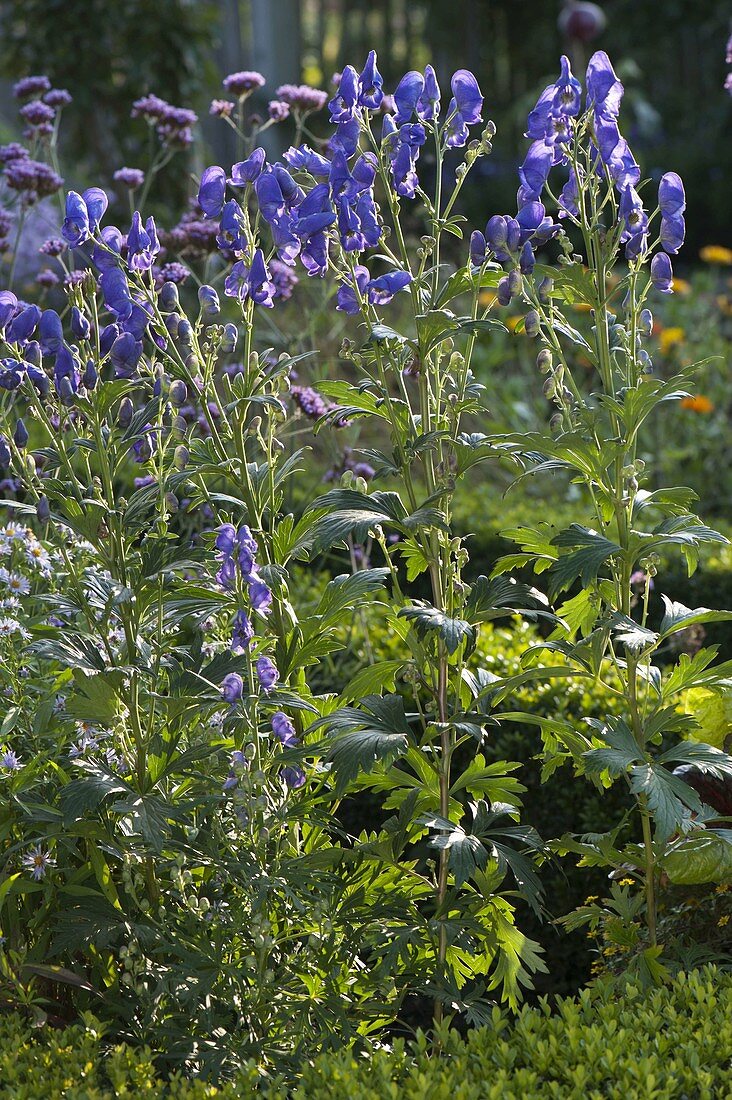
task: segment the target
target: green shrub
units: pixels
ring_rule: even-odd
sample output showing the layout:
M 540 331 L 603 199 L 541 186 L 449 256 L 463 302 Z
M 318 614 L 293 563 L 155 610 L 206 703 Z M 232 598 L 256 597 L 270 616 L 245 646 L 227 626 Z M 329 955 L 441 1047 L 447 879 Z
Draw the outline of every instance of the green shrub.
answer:
M 494 1009 L 491 1025 L 471 1031 L 464 1040 L 453 1033 L 445 1036 L 444 1058 L 435 1058 L 423 1034 L 410 1047 L 399 1040 L 392 1051 L 383 1050 L 365 1059 L 344 1051 L 322 1055 L 304 1067 L 302 1078 L 292 1094 L 294 1100 L 544 1100 L 599 1100 L 606 1096 L 634 1100 L 717 1100 L 732 1094 L 732 976 L 709 967 L 680 975 L 667 986 L 648 991 L 629 984 L 620 995 L 606 985 L 558 1002 L 553 1012 L 545 999 L 535 1008 L 525 1008 L 513 1022 L 503 1010 Z M 165 1079 L 156 1072 L 149 1050 L 121 1046 L 108 1050 L 97 1032 L 77 1026 L 60 1032 L 46 1026 L 34 1030 L 16 1014 L 0 1018 L 0 1076 L 3 1096 L 10 1100 L 106 1100 L 137 1097 L 236 1100 L 257 1095 L 272 1100 L 287 1095 L 283 1082 L 262 1079 L 252 1064 L 231 1080 L 216 1086 L 199 1080 Z
M 411 1049 L 399 1045 L 393 1053 L 381 1052 L 360 1062 L 347 1052 L 319 1058 L 306 1069 L 294 1096 L 298 1100 L 532 1100 L 599 1100 L 603 1097 L 622 1097 L 628 1100 L 715 1100 L 732 1095 L 732 978 L 711 968 L 680 975 L 671 985 L 648 992 L 629 985 L 621 996 L 584 991 L 578 998 L 561 1000 L 553 1013 L 544 1000 L 538 1008 L 525 1008 L 512 1025 L 498 1008 L 491 1026 L 472 1031 L 465 1040 L 448 1038 L 445 1058 L 433 1060 L 424 1041 Z

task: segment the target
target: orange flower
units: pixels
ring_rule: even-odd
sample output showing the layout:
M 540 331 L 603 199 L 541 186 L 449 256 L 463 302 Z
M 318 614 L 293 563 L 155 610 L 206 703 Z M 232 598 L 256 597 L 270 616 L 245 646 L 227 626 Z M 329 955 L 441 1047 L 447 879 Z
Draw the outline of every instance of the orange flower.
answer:
M 732 249 L 723 246 L 715 245 L 710 245 L 703 247 L 700 251 L 700 257 L 703 262 L 711 264 L 728 265 L 732 265 Z
M 507 328 L 511 331 L 515 331 L 518 325 L 523 319 L 523 317 L 519 316 L 512 315 L 505 318 L 504 322 Z
M 687 295 L 691 293 L 692 288 L 690 283 L 683 279 L 674 276 L 672 282 L 672 287 L 673 291 L 682 295 Z
M 667 354 L 676 345 L 683 343 L 685 336 L 684 328 L 678 327 L 670 327 L 664 329 L 660 332 L 659 339 L 660 350 L 663 354 Z
M 493 305 L 496 300 L 497 296 L 495 292 L 491 290 L 482 290 L 479 295 L 479 302 L 481 306 L 488 307 Z
M 714 405 L 710 399 L 703 395 L 697 395 L 683 398 L 680 403 L 681 407 L 699 413 L 706 414 L 711 413 L 714 409 Z

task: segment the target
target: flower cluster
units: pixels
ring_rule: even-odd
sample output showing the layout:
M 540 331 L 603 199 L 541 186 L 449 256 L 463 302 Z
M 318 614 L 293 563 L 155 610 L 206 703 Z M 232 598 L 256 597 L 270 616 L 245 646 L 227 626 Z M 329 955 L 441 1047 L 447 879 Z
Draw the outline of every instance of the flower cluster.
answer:
M 272 593 L 260 574 L 256 559 L 258 547 L 249 527 L 243 524 L 238 530 L 230 523 L 224 523 L 217 529 L 215 543 L 220 564 L 216 578 L 221 587 L 228 590 L 233 589 L 238 575 L 247 587 L 250 602 L 253 609 L 263 614 L 267 614 L 272 602 Z M 236 620 L 232 648 L 236 651 L 241 651 L 252 636 L 250 632 L 251 628 L 245 615 L 242 611 Z
M 152 126 L 165 146 L 175 149 L 186 149 L 193 143 L 192 127 L 199 121 L 197 115 L 190 109 L 172 106 L 158 96 L 151 94 L 134 101 L 131 113 L 132 118 L 142 117 Z

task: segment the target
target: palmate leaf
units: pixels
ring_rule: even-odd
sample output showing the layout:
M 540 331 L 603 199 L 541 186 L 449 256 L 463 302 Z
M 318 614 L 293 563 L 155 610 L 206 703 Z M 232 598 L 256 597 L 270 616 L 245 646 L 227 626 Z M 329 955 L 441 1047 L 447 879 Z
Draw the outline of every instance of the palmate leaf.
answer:
M 368 695 L 361 702 L 361 707 L 343 707 L 317 720 L 310 728 L 310 732 L 324 730 L 325 737 L 319 748 L 324 751 L 324 759 L 332 763 L 338 793 L 342 792 L 359 773 L 370 771 L 377 762 L 385 766 L 406 752 L 410 741 L 411 731 L 406 717 L 402 698 L 397 695 L 380 696 Z
M 476 624 L 493 621 L 498 618 L 519 614 L 530 620 L 540 617 L 555 618 L 548 610 L 548 601 L 543 594 L 531 586 L 517 582 L 510 577 L 500 576 L 490 579 L 485 576 L 479 576 L 472 586 L 465 607 L 465 614 L 469 622 Z
M 663 868 L 673 885 L 699 885 L 709 883 L 732 883 L 732 832 L 728 830 L 706 830 L 702 833 L 698 832 L 674 842 L 663 858 Z
M 702 809 L 701 800 L 695 790 L 659 764 L 643 763 L 631 768 L 630 777 L 631 789 L 634 794 L 645 796 L 650 810 L 654 816 L 657 837 L 662 841 L 666 840 L 683 825 L 688 817 L 687 809 L 698 814 Z
M 612 718 L 602 727 L 601 736 L 607 743 L 607 747 L 588 750 L 582 754 L 585 762 L 585 769 L 588 775 L 597 775 L 606 770 L 611 776 L 616 777 L 628 771 L 643 758 L 642 752 L 628 724 L 621 718 Z
M 396 492 L 375 492 L 368 495 L 349 489 L 335 489 L 325 494 L 314 502 L 310 510 L 324 513 L 315 520 L 306 537 L 313 554 L 317 554 L 344 540 L 350 534 L 359 542 L 365 541 L 370 530 L 377 525 L 396 526 L 403 530 L 403 522 L 408 512 Z
M 389 574 L 388 568 L 362 569 L 352 574 L 340 574 L 329 582 L 314 613 L 314 618 L 318 620 L 321 631 L 342 619 L 343 612 L 353 609 L 364 596 L 383 588 L 384 581 Z
M 573 552 L 560 556 L 551 566 L 548 573 L 551 594 L 556 595 L 579 579 L 585 587 L 596 580 L 600 569 L 609 558 L 621 552 L 621 546 L 591 529 L 575 523 L 554 537 L 553 545 L 560 548 L 570 548 Z
M 437 633 L 444 644 L 449 654 L 454 654 L 463 642 L 467 642 L 471 652 L 475 642 L 475 632 L 473 626 L 465 620 L 448 616 L 446 612 L 427 604 L 417 605 L 416 601 L 412 606 L 400 609 L 398 615 L 412 622 L 420 638 L 431 632 Z
M 129 790 L 125 784 L 114 777 L 88 768 L 83 776 L 72 780 L 62 788 L 59 799 L 62 812 L 64 825 L 68 826 L 83 817 L 86 812 L 94 810 L 111 794 L 122 794 Z
M 479 838 L 465 832 L 461 826 L 452 824 L 439 817 L 425 815 L 420 818 L 420 823 L 428 828 L 441 830 L 429 842 L 429 846 L 441 850 L 449 850 L 449 867 L 454 877 L 455 886 L 459 887 L 473 876 L 474 872 L 485 867 L 488 860 L 488 852 Z
M 673 601 L 664 595 L 662 595 L 665 611 L 660 628 L 660 637 L 664 639 L 669 636 L 692 625 L 732 620 L 732 611 L 716 610 L 703 607 L 691 609 L 679 602 Z
M 659 635 L 627 616 L 617 613 L 609 620 L 615 640 L 621 642 L 627 650 L 635 654 L 639 654 L 655 645 L 659 640 Z
M 386 659 L 368 665 L 355 674 L 342 692 L 340 698 L 344 701 L 353 701 L 371 693 L 381 694 L 385 692 L 391 692 L 395 690 L 395 677 L 407 662 L 402 659 Z

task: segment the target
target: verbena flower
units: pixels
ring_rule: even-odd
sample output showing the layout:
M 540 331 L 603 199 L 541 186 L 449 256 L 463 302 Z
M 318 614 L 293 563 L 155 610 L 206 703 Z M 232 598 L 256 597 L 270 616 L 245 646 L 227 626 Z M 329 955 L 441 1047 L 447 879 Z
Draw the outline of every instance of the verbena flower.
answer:
M 276 95 L 278 99 L 289 104 L 291 108 L 301 114 L 309 114 L 322 109 L 328 101 L 328 92 L 307 85 L 283 84 L 276 89 Z
M 227 75 L 222 82 L 222 86 L 230 93 L 238 97 L 243 97 L 264 86 L 266 81 L 263 75 L 256 71 L 240 71 Z
M 114 172 L 113 179 L 131 190 L 135 190 L 139 188 L 144 184 L 145 176 L 144 172 L 140 169 L 128 167 L 123 167 Z
M 49 79 L 46 75 L 38 75 L 23 78 L 14 84 L 12 91 L 15 99 L 25 99 L 41 95 L 47 92 L 51 89 L 51 83 Z
M 273 100 L 268 103 L 268 115 L 271 120 L 276 123 L 284 121 L 290 116 L 290 106 L 286 101 L 280 100 Z

